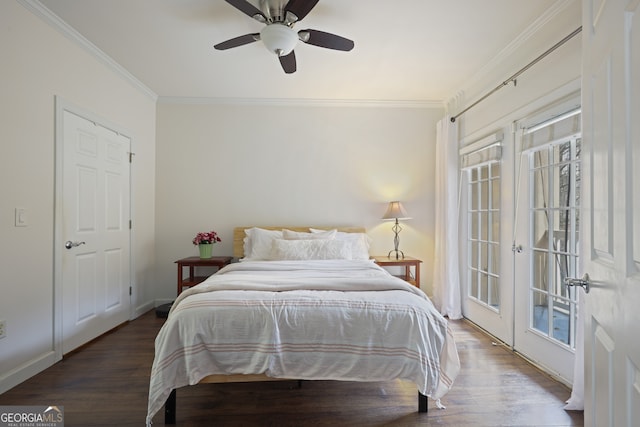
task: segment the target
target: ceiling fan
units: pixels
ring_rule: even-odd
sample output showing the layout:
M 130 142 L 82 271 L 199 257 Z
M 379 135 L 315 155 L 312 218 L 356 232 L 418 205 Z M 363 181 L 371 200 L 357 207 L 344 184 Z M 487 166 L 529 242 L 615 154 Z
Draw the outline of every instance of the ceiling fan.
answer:
M 298 40 L 308 44 L 330 49 L 344 51 L 353 50 L 354 42 L 341 36 L 313 29 L 307 29 L 296 32 L 293 28 L 295 24 L 302 20 L 316 5 L 319 0 L 260 0 L 260 9 L 245 0 L 224 0 L 228 3 L 255 20 L 267 25 L 258 33 L 247 34 L 227 40 L 214 46 L 218 50 L 224 50 L 241 46 L 262 40 L 268 50 L 276 54 L 285 73 L 290 74 L 296 71 L 296 61 L 294 48 Z

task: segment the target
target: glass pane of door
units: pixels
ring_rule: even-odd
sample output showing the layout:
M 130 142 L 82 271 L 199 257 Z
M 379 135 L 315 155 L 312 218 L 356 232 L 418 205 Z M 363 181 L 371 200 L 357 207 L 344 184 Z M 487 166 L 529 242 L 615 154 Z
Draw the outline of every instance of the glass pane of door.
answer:
M 529 328 L 541 335 L 574 349 L 576 304 L 576 294 L 574 288 L 568 288 L 564 283 L 565 277 L 577 277 L 579 227 L 580 186 L 581 180 L 579 162 L 581 143 L 579 137 L 543 147 L 530 154 L 530 188 L 532 201 L 529 213 L 531 223 L 531 282 L 529 288 L 530 317 Z
M 492 162 L 468 169 L 468 201 L 469 205 L 468 214 L 469 221 L 468 228 L 468 295 L 477 302 L 493 310 L 499 311 L 500 305 L 500 255 L 499 251 L 500 235 L 500 208 L 501 168 L 499 162 Z

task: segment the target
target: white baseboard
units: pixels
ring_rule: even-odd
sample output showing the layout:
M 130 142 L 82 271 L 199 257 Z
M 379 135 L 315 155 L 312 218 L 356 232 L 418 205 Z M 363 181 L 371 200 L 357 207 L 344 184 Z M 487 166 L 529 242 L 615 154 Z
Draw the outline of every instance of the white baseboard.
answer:
M 48 368 L 57 362 L 54 350 L 41 355 L 1 376 L 0 377 L 0 394 L 5 392 L 16 386 L 39 373 Z
M 132 320 L 151 310 L 155 308 L 155 302 L 152 300 L 136 307 L 130 320 Z

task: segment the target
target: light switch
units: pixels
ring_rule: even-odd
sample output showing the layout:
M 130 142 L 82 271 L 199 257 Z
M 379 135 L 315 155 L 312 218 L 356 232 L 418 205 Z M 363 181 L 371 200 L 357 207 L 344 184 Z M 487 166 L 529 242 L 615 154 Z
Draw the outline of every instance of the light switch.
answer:
M 15 226 L 18 227 L 25 227 L 28 225 L 27 212 L 26 208 L 15 208 Z

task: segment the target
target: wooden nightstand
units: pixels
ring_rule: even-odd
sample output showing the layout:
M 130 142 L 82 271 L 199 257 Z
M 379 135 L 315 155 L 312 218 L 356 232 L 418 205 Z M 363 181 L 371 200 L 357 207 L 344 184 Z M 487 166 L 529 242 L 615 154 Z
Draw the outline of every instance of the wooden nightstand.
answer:
M 205 280 L 209 276 L 195 276 L 195 267 L 216 267 L 219 269 L 231 263 L 233 258 L 230 256 L 216 256 L 204 259 L 196 256 L 181 259 L 174 262 L 178 264 L 177 283 L 177 296 L 181 293 L 184 288 L 195 286 Z M 183 268 L 189 267 L 189 275 L 185 278 L 183 275 Z
M 419 288 L 420 286 L 420 264 L 422 261 L 418 259 L 406 256 L 404 258 L 396 259 L 395 257 L 381 256 L 372 256 L 376 264 L 380 265 L 382 267 L 386 267 L 401 266 L 405 267 L 405 274 L 397 276 Z M 412 266 L 414 270 L 413 275 L 411 270 Z

